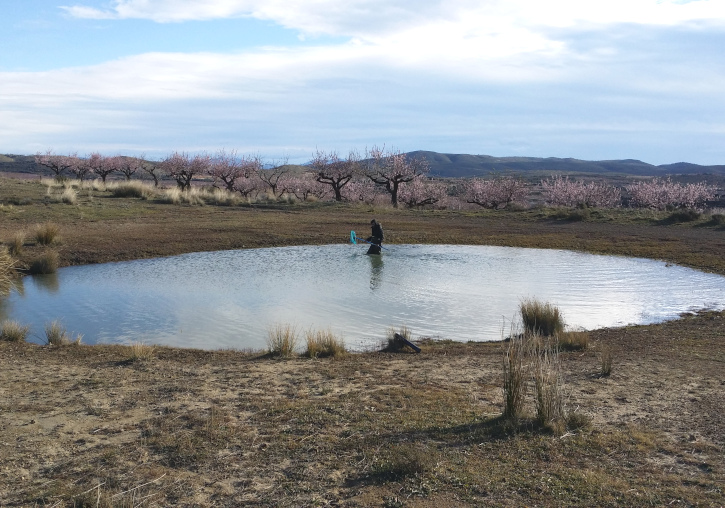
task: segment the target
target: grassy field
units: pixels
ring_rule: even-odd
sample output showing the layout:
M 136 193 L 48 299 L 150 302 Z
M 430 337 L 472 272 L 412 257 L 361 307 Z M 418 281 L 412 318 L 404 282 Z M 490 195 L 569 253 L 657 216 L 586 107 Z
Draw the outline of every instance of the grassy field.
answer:
M 503 419 L 503 343 L 423 342 L 421 354 L 371 352 L 323 358 L 275 358 L 260 352 L 204 351 L 145 346 L 43 346 L 0 340 L 0 505 L 7 506 L 590 506 L 723 506 L 725 502 L 725 313 L 704 312 L 664 324 L 591 331 L 588 348 L 560 354 L 568 427 L 555 431 L 536 422 L 531 389 L 526 394 L 523 417 L 516 421 Z M 60 266 L 177 254 L 191 251 L 346 242 L 351 229 L 366 233 L 373 216 L 384 225 L 388 243 L 484 244 L 567 249 L 657 258 L 725 275 L 725 229 L 708 215 L 683 223 L 671 214 L 629 210 L 591 211 L 585 217 L 566 210 L 485 211 L 477 210 L 412 211 L 320 203 L 302 204 L 175 205 L 152 199 L 115 198 L 107 191 L 91 188 L 78 191 L 73 202 L 36 181 L 0 179 L 0 240 L 16 247 L 21 234 L 20 263 L 25 266 L 50 249 L 58 253 Z M 59 229 L 50 243 L 43 246 L 35 233 L 50 223 Z M 611 375 L 602 376 L 602 359 L 612 358 Z

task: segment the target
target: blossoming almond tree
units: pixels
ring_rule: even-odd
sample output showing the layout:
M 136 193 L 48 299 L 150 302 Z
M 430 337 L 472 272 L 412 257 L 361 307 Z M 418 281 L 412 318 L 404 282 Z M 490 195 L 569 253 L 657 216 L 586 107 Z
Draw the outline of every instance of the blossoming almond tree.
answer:
M 475 204 L 484 208 L 495 209 L 502 205 L 506 205 L 519 202 L 525 202 L 529 192 L 527 184 L 523 181 L 512 177 L 499 177 L 490 179 L 472 178 L 464 182 L 463 189 L 463 196 L 467 203 Z
M 163 160 L 160 165 L 163 171 L 170 177 L 176 180 L 178 187 L 182 190 L 190 190 L 192 180 L 195 176 L 206 173 L 210 163 L 210 157 L 206 154 L 198 154 L 193 157 L 186 153 L 176 152 Z
M 215 186 L 220 182 L 226 190 L 232 192 L 236 190 L 236 184 L 239 179 L 248 179 L 256 175 L 262 167 L 261 158 L 254 156 L 238 156 L 235 149 L 228 153 L 224 150 L 219 150 L 214 157 L 210 159 L 207 171 L 209 175 L 213 177 Z
M 62 179 L 64 172 L 78 163 L 78 158 L 76 152 L 68 155 L 58 155 L 54 153 L 52 149 L 48 149 L 45 153 L 38 152 L 35 156 L 35 163 L 44 167 L 45 167 L 54 173 L 56 179 Z
M 393 207 L 397 208 L 399 200 L 399 190 L 401 184 L 413 181 L 416 177 L 427 174 L 429 170 L 428 162 L 420 158 L 411 158 L 399 151 L 391 151 L 385 152 L 382 148 L 373 147 L 369 153 L 367 173 L 368 178 L 377 184 L 383 186 L 390 195 Z
M 704 183 L 679 184 L 674 182 L 668 176 L 667 180 L 655 178 L 648 181 L 640 181 L 626 187 L 630 197 L 630 206 L 663 210 L 669 207 L 678 208 L 702 208 L 708 200 L 714 199 L 716 189 Z
M 411 181 L 402 185 L 399 190 L 399 202 L 403 203 L 409 208 L 419 208 L 430 205 L 434 205 L 446 197 L 447 193 L 447 186 L 442 182 L 425 179 L 422 175 L 415 178 Z
M 571 180 L 567 177 L 557 175 L 540 182 L 547 203 L 556 206 L 575 207 L 580 206 L 606 208 L 613 208 L 621 205 L 621 190 L 615 186 L 600 182 L 591 181 L 587 183 L 581 180 Z
M 310 164 L 316 179 L 321 184 L 330 186 L 336 201 L 343 201 L 343 195 L 342 190 L 354 177 L 360 173 L 360 158 L 356 152 L 351 151 L 346 159 L 341 159 L 336 152 L 325 153 L 318 150 Z

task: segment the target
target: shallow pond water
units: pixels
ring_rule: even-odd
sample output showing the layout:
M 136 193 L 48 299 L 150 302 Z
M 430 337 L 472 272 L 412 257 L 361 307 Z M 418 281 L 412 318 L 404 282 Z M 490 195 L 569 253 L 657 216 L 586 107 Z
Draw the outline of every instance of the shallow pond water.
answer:
M 330 330 L 341 336 L 353 350 L 378 346 L 390 327 L 408 326 L 415 338 L 424 336 L 462 341 L 498 340 L 508 332 L 522 299 L 534 297 L 558 305 L 569 327 L 590 329 L 639 323 L 646 324 L 676 318 L 680 313 L 704 308 L 725 309 L 725 278 L 651 260 L 586 254 L 567 251 L 480 246 L 393 245 L 381 256 L 367 256 L 363 245 L 327 245 L 195 253 L 165 258 L 64 268 L 51 276 L 27 277 L 19 288 L 0 303 L 0 319 L 10 318 L 31 326 L 31 341 L 45 343 L 44 325 L 58 319 L 68 331 L 82 334 L 84 344 L 139 342 L 208 349 L 229 348 L 265 348 L 268 330 L 278 324 L 295 326 L 302 338 L 308 329 Z

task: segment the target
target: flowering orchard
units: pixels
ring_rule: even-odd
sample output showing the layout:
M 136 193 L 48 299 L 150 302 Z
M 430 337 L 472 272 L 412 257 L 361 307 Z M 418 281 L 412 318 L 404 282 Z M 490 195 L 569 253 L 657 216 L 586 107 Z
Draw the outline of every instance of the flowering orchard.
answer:
M 204 182 L 222 191 L 241 195 L 245 200 L 261 199 L 330 200 L 369 204 L 382 204 L 386 201 L 393 206 L 451 208 L 472 205 L 489 209 L 499 209 L 514 204 L 526 206 L 540 194 L 548 206 L 613 208 L 624 206 L 661 210 L 678 208 L 702 209 L 716 197 L 716 189 L 704 183 L 679 184 L 669 179 L 654 178 L 619 187 L 603 181 L 585 181 L 557 175 L 533 184 L 512 176 L 481 178 L 432 179 L 427 176 L 429 169 L 427 162 L 399 152 L 373 148 L 363 158 L 353 151 L 343 158 L 336 152 L 316 151 L 308 165 L 265 164 L 259 156 L 240 155 L 235 151 L 220 150 L 213 155 L 175 152 L 159 162 L 146 161 L 144 157 L 110 156 L 93 153 L 83 158 L 75 154 L 59 155 L 50 150 L 35 155 L 36 164 L 47 168 L 59 180 L 71 175 L 80 180 L 95 176 L 104 182 L 115 173 L 127 181 L 140 174 L 148 174 L 157 186 L 162 178 L 175 182 L 180 191 L 188 191 L 192 185 Z

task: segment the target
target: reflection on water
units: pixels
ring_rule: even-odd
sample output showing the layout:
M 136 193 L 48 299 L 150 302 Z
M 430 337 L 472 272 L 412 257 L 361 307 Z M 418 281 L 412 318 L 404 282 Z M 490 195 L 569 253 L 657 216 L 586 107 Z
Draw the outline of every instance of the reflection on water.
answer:
M 355 349 L 379 343 L 389 327 L 408 326 L 415 337 L 428 336 L 460 340 L 498 340 L 514 318 L 521 299 L 534 297 L 558 305 L 570 327 L 592 328 L 656 322 L 677 317 L 682 312 L 704 308 L 725 308 L 725 278 L 655 261 L 550 250 L 475 246 L 392 245 L 382 256 L 366 256 L 364 247 L 352 245 L 331 245 L 198 253 L 174 257 L 60 269 L 55 276 L 32 277 L 0 304 L 0 316 L 30 324 L 32 339 L 43 343 L 44 324 L 59 319 L 70 332 L 83 334 L 85 343 L 127 343 L 133 341 L 210 349 L 264 347 L 267 332 L 274 324 L 292 324 L 301 333 L 311 328 L 333 330 Z

